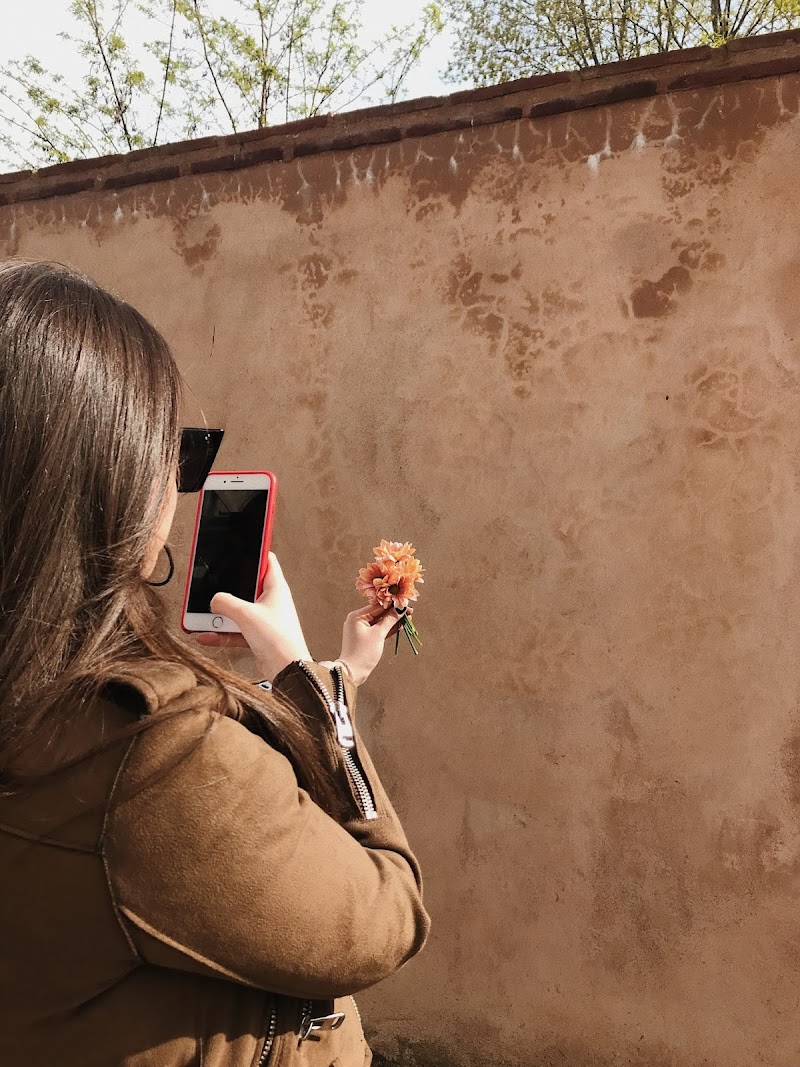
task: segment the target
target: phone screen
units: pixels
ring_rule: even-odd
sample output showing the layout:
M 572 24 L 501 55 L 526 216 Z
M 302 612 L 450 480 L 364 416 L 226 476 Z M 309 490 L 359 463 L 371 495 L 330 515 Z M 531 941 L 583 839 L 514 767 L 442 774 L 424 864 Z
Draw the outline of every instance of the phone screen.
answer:
M 189 612 L 210 613 L 210 600 L 218 592 L 229 592 L 242 599 L 253 601 L 255 597 L 261 549 L 269 489 L 207 489 L 204 494 L 187 607 Z

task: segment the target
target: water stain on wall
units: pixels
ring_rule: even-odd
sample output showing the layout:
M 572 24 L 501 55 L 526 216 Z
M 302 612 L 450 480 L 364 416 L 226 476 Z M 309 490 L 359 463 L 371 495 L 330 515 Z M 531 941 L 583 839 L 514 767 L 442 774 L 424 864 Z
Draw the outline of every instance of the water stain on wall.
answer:
M 612 743 L 611 783 L 602 818 L 602 833 L 593 880 L 595 905 L 592 920 L 592 940 L 608 971 L 622 982 L 662 983 L 676 966 L 694 931 L 695 879 L 685 848 L 697 819 L 697 802 L 680 778 L 670 778 L 652 766 L 641 746 L 638 720 L 653 721 L 659 714 L 633 693 L 608 696 L 605 724 Z
M 539 289 L 540 279 L 524 276 L 522 256 L 511 242 L 522 228 L 512 225 L 506 230 L 507 239 L 487 249 L 472 251 L 471 256 L 459 252 L 449 267 L 442 291 L 443 298 L 452 308 L 452 314 L 462 327 L 486 341 L 486 354 L 489 359 L 501 359 L 503 368 L 513 384 L 514 394 L 520 397 L 530 396 L 533 381 L 546 379 L 556 373 L 557 353 L 585 323 L 579 316 L 585 309 L 584 301 L 550 279 Z
M 769 374 L 769 366 L 751 346 L 763 346 L 765 340 L 751 330 L 731 331 L 726 347 L 709 346 L 704 349 L 702 357 L 686 376 L 686 392 L 676 394 L 676 402 L 685 404 L 691 432 L 699 443 L 713 443 L 719 441 L 738 442 L 755 433 L 765 436 L 779 433 L 780 392 L 782 384 L 789 384 L 787 376 L 775 366 Z
M 305 314 L 314 328 L 322 329 L 331 325 L 335 311 L 335 304 L 330 296 L 326 299 L 323 293 L 330 280 L 331 273 L 334 268 L 334 260 L 329 256 L 320 252 L 315 252 L 300 259 L 297 264 L 297 276 L 302 305 Z
M 658 317 L 676 310 L 678 294 L 689 292 L 692 284 L 691 272 L 684 266 L 673 266 L 655 282 L 646 280 L 632 291 L 630 301 L 634 316 L 638 318 Z

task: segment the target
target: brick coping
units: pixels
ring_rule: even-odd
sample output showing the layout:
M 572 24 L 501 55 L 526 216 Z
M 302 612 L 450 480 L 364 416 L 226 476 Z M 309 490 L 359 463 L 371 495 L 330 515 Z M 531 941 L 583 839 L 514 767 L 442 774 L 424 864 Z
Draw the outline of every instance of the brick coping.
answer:
M 272 162 L 285 162 L 326 152 L 345 151 L 458 130 L 614 104 L 621 101 L 800 72 L 800 29 L 734 40 L 719 48 L 706 46 L 651 55 L 571 72 L 558 72 L 455 93 L 448 96 L 423 98 L 332 115 L 324 115 L 256 130 L 171 143 L 132 152 L 78 160 L 27 171 L 0 174 L 0 206 L 91 191 L 116 191 L 140 184 L 237 169 Z

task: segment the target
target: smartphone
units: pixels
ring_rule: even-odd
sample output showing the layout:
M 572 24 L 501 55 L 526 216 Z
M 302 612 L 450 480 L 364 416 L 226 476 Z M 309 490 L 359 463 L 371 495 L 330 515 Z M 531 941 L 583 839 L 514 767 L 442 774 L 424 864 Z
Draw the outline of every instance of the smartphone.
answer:
M 261 592 L 267 568 L 276 495 L 277 479 L 271 472 L 222 472 L 210 473 L 203 486 L 198 503 L 182 612 L 182 629 L 186 632 L 212 631 L 238 633 L 240 628 L 226 617 L 211 612 L 210 601 L 217 592 L 229 592 L 242 599 L 255 601 Z

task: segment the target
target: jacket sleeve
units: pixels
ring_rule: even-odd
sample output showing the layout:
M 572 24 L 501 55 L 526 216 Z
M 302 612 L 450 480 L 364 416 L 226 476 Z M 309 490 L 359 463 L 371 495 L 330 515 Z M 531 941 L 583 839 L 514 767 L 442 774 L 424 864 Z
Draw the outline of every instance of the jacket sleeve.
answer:
M 211 712 L 198 687 L 193 707 L 178 716 L 163 716 L 133 742 L 109 806 L 103 843 L 110 893 L 133 949 L 144 962 L 236 981 L 281 994 L 307 998 L 335 997 L 357 992 L 394 972 L 423 946 L 430 923 L 422 904 L 420 872 L 398 820 L 360 741 L 358 755 L 376 803 L 378 817 L 366 821 L 354 808 L 354 818 L 340 826 L 300 789 L 290 761 L 240 723 Z M 327 706 L 295 664 L 276 678 L 275 686 L 333 735 Z M 335 758 L 336 743 L 330 743 L 325 758 Z M 352 702 L 355 689 L 347 684 L 347 695 Z

